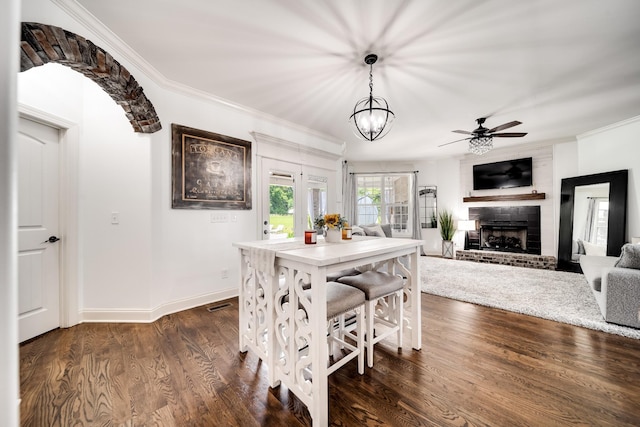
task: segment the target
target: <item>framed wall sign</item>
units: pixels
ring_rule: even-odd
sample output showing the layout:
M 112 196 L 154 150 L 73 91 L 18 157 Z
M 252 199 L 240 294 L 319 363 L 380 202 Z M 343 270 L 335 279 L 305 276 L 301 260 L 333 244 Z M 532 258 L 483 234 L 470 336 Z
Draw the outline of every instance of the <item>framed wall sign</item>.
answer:
M 197 209 L 222 209 L 251 210 L 251 142 L 175 124 L 172 124 L 172 208 Z

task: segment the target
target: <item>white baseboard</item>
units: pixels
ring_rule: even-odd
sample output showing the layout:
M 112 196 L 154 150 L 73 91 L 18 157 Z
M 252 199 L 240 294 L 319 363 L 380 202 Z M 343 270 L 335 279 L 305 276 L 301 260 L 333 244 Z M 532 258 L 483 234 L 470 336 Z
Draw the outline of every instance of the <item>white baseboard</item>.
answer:
M 236 287 L 226 290 L 205 294 L 198 296 L 181 300 L 169 302 L 152 309 L 91 309 L 80 311 L 80 323 L 150 323 L 155 321 L 165 315 L 189 309 L 199 306 L 216 302 L 238 296 L 238 289 Z

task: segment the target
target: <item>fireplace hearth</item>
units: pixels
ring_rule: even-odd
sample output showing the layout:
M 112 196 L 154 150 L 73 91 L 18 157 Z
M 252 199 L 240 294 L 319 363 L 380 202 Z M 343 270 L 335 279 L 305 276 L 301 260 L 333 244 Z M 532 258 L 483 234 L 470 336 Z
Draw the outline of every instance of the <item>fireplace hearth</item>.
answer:
M 529 254 L 541 254 L 540 229 L 540 206 L 519 206 L 517 207 L 489 207 L 469 208 L 469 219 L 478 221 L 480 225 L 480 230 L 469 232 L 469 245 L 464 249 L 473 249 L 487 251 L 507 252 Z

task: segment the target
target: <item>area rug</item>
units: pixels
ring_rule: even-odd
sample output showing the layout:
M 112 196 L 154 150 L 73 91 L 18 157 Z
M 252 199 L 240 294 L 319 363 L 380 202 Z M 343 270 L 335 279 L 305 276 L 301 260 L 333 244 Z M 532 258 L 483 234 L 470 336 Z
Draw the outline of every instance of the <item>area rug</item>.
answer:
M 420 257 L 420 273 L 423 292 L 458 300 L 533 316 L 632 338 L 640 339 L 640 330 L 608 323 L 603 318 L 587 282 L 581 274 L 456 260 L 433 257 Z

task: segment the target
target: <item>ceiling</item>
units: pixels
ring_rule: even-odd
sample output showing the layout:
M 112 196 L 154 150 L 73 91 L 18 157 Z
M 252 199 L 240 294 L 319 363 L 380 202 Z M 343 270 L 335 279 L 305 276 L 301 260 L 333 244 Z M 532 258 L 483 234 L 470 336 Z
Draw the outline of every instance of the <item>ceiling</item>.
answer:
M 218 98 L 304 126 L 341 143 L 346 142 L 348 160 L 400 160 L 430 158 L 465 154 L 466 140 L 439 148 L 438 145 L 465 137 L 450 131 L 476 129 L 475 118 L 488 117 L 485 126 L 490 128 L 516 119 L 524 123 L 507 131 L 529 133 L 525 138 L 495 138 L 495 148 L 515 144 L 572 139 L 577 135 L 640 114 L 640 0 L 490 0 L 486 1 L 468 0 L 314 0 L 76 0 L 167 79 L 208 93 Z M 381 57 L 373 67 L 373 95 L 385 97 L 397 118 L 388 136 L 376 142 L 358 141 L 347 122 L 356 101 L 368 95 L 368 68 L 362 60 L 370 51 Z

